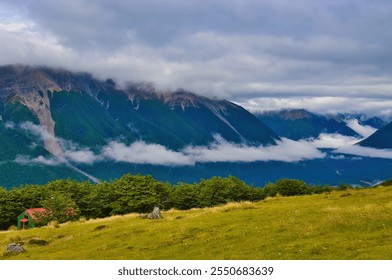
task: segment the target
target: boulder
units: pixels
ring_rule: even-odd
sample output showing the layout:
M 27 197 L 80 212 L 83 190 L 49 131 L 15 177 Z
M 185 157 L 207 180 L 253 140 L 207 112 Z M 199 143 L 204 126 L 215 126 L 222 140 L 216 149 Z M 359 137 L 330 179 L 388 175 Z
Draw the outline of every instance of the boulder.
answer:
M 10 243 L 12 244 L 8 244 L 6 248 L 7 248 L 7 253 L 21 253 L 25 252 L 25 250 L 23 246 L 21 245 L 23 244 L 17 243 Z
M 162 219 L 161 211 L 160 211 L 159 207 L 154 207 L 153 212 L 147 215 L 147 218 L 150 219 Z

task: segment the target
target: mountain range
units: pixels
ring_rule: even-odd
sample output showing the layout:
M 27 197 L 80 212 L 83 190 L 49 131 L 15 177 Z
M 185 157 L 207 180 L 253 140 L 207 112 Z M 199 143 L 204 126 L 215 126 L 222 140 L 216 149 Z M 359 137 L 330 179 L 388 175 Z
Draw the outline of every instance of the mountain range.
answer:
M 118 89 L 114 81 L 109 79 L 104 82 L 94 79 L 91 75 L 84 73 L 72 73 L 64 70 L 41 67 L 37 68 L 25 66 L 9 66 L 0 68 L 0 101 L 3 105 L 1 113 L 3 122 L 11 121 L 18 122 L 24 122 L 28 121 L 45 127 L 48 133 L 53 136 L 71 140 L 83 145 L 89 146 L 103 144 L 109 139 L 123 136 L 128 143 L 140 139 L 150 143 L 159 143 L 173 149 L 177 149 L 189 144 L 202 145 L 212 142 L 214 134 L 218 134 L 228 141 L 239 143 L 244 142 L 256 144 L 274 144 L 275 140 L 279 138 L 272 130 L 243 108 L 226 100 L 213 100 L 181 90 L 170 92 L 157 92 L 150 84 L 128 84 L 122 89 Z M 56 156 L 60 152 L 58 145 L 54 142 L 46 141 L 45 148 Z
M 280 144 L 291 145 L 285 138 L 296 140 L 319 137 L 323 132 L 361 138 L 359 134 L 347 124 L 347 119 L 355 119 L 362 125 L 367 125 L 380 130 L 359 144 L 379 148 L 390 148 L 391 124 L 386 125 L 382 119 L 376 117 L 369 119 L 359 115 L 320 115 L 301 109 L 295 109 L 253 114 L 233 102 L 207 98 L 184 90 L 158 91 L 149 83 L 129 83 L 119 86 L 112 79 L 100 80 L 87 73 L 76 73 L 61 69 L 20 65 L 0 66 L 0 185 L 14 186 L 26 183 L 42 183 L 60 178 L 89 179 L 95 181 L 113 179 L 125 173 L 151 173 L 165 180 L 189 181 L 215 175 L 246 174 L 244 180 L 251 183 L 259 176 L 260 166 L 240 166 L 236 163 L 214 163 L 213 159 L 205 164 L 192 162 L 183 154 L 192 153 L 205 160 L 205 153 L 216 155 L 214 149 L 226 148 L 222 153 L 229 158 L 232 149 L 266 147 L 267 151 Z M 165 158 L 167 164 L 162 164 L 160 158 Z M 185 167 L 178 167 L 179 160 Z M 274 163 L 278 172 L 280 167 Z
M 323 133 L 344 135 L 345 136 L 359 137 L 363 136 L 349 125 L 350 121 L 354 121 L 363 126 L 368 126 L 374 128 L 375 130 L 380 128 L 387 124 L 384 120 L 378 117 L 372 117 L 368 118 L 364 115 L 358 114 L 328 114 L 324 115 L 313 113 L 303 109 L 285 109 L 281 110 L 266 111 L 255 114 L 258 118 L 274 130 L 280 137 L 284 137 L 295 140 L 310 138 L 317 138 Z

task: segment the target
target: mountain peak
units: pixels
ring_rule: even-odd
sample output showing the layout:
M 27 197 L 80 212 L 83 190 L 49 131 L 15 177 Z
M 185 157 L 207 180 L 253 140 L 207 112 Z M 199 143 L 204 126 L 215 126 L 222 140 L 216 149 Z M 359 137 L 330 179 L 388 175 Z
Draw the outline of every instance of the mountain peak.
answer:
M 380 149 L 392 149 L 392 122 L 390 122 L 390 123 L 384 126 L 371 135 L 367 138 L 358 143 L 360 144 L 358 145 L 369 147 Z
M 294 109 L 289 109 L 273 110 L 269 111 L 265 111 L 257 115 L 268 117 L 276 117 L 285 120 L 293 120 L 310 119 L 315 117 L 316 115 L 304 109 L 292 108 Z
M 183 111 L 184 110 L 189 107 L 198 108 L 199 108 L 201 104 L 205 105 L 211 101 L 211 100 L 205 97 L 197 95 L 191 92 L 180 89 L 173 92 L 165 92 L 160 94 L 160 97 L 166 105 L 167 104 L 170 108 L 181 107 Z
M 11 95 L 16 95 L 22 97 L 27 97 L 39 91 L 44 92 L 56 90 L 60 90 L 60 88 L 55 81 L 52 80 L 42 69 L 28 66 L 20 65 L 9 65 L 4 67 L 0 67 L 0 80 L 1 96 L 5 97 L 9 97 Z

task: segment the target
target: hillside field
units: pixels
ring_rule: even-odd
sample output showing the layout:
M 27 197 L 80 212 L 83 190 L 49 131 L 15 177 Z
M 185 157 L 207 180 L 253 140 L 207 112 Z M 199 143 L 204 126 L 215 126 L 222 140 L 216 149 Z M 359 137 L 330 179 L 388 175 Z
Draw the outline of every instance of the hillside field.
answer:
M 162 220 L 141 219 L 137 213 L 120 216 L 61 224 L 58 228 L 52 226 L 22 231 L 13 230 L 0 232 L 0 259 L 70 259 L 74 260 L 117 259 L 141 260 L 164 259 L 183 260 L 212 259 L 216 260 L 225 259 L 237 260 L 246 259 L 300 260 L 321 259 L 346 259 L 350 260 L 359 259 L 371 260 L 376 259 L 392 259 L 392 188 L 380 186 L 376 188 L 358 189 L 311 195 L 291 197 L 280 196 L 253 203 L 249 202 L 233 203 L 212 208 L 194 209 L 183 211 L 174 210 L 164 211 Z M 26 252 L 16 255 L 5 255 L 6 245 L 14 242 L 23 242 Z M 37 239 L 48 241 L 46 246 L 35 245 Z

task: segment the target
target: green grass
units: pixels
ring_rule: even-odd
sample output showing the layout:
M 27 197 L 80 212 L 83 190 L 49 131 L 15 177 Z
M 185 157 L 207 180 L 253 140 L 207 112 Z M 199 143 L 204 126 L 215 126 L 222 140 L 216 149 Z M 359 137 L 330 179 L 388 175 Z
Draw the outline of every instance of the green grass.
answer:
M 23 241 L 27 252 L 18 255 L 1 257 L 5 259 L 190 259 L 352 259 L 392 259 L 392 188 L 378 187 L 379 188 L 351 190 L 310 196 L 269 198 L 257 203 L 235 203 L 213 208 L 182 211 L 172 210 L 163 212 L 163 220 L 147 220 L 139 218 L 138 213 L 102 219 L 61 224 L 59 228 L 47 227 L 22 231 L 9 231 L 0 233 L 0 257 L 4 252 L 7 244 L 17 241 Z M 40 239 L 50 242 L 47 246 L 36 245 L 31 239 Z

